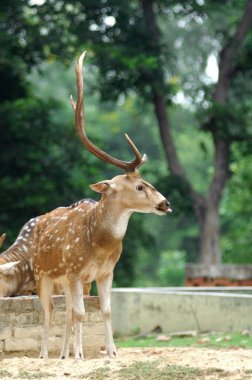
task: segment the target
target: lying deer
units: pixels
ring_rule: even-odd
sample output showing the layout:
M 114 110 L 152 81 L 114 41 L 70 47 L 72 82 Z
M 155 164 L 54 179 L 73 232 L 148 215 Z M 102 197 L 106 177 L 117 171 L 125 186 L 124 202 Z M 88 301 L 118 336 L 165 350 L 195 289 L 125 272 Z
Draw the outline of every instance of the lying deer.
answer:
M 122 241 L 127 229 L 129 219 L 133 212 L 152 213 L 159 215 L 163 215 L 171 211 L 169 202 L 150 184 L 141 178 L 137 170 L 147 159 L 146 155 L 142 156 L 136 147 L 126 134 L 126 138 L 135 155 L 135 160 L 127 162 L 116 159 L 101 150 L 87 138 L 84 123 L 83 90 L 83 62 L 85 55 L 84 51 L 76 64 L 77 102 L 76 104 L 71 97 L 71 102 L 75 115 L 75 124 L 76 130 L 84 146 L 93 154 L 100 159 L 124 170 L 125 174 L 91 185 L 91 189 L 102 194 L 100 201 L 89 200 L 81 203 L 72 209 L 57 209 L 41 217 L 36 225 L 34 242 L 35 246 L 34 269 L 38 294 L 44 311 L 44 329 L 40 357 L 45 359 L 48 355 L 48 335 L 52 312 L 51 296 L 54 282 L 62 284 L 65 290 L 67 310 L 66 317 L 66 327 L 63 348 L 61 354 L 62 359 L 67 358 L 69 354 L 69 343 L 73 318 L 75 330 L 74 347 L 75 358 L 79 359 L 83 358 L 82 339 L 82 322 L 85 312 L 82 282 L 89 283 L 96 280 L 104 322 L 106 349 L 110 357 L 116 356 L 116 349 L 113 339 L 111 321 L 110 293 L 112 284 L 114 267 L 119 259 L 122 251 Z
M 12 296 L 18 293 L 34 291 L 36 287 L 33 272 L 33 238 L 34 228 L 38 219 L 39 218 L 33 218 L 26 223 L 21 230 L 14 244 L 0 255 L 0 297 Z M 5 234 L 3 234 L 0 239 L 0 248 L 5 238 Z

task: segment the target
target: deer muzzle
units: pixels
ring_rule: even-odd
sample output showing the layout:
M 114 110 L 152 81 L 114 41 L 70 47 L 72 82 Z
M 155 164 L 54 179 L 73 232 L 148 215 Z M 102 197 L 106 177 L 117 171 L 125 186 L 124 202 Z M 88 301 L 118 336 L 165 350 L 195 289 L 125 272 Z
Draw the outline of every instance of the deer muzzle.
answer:
M 160 202 L 156 208 L 157 210 L 161 212 L 166 213 L 172 212 L 172 209 L 170 207 L 170 202 L 166 199 L 165 199 L 161 202 Z

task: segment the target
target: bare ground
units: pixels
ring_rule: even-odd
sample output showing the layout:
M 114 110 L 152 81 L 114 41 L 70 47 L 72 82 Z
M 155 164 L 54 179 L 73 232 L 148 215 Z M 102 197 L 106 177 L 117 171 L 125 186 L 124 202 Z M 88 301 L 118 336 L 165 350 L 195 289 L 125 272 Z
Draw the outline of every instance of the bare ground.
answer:
M 161 370 L 177 366 L 185 370 L 181 375 L 178 374 L 171 377 L 164 375 L 163 379 L 194 379 L 215 380 L 220 379 L 235 380 L 252 379 L 252 350 L 240 349 L 222 349 L 194 348 L 190 347 L 184 348 L 166 348 L 119 348 L 117 359 L 110 359 L 104 355 L 97 359 L 88 359 L 81 361 L 75 361 L 75 359 L 61 360 L 55 358 L 44 360 L 26 357 L 6 357 L 0 360 L 0 379 L 55 379 L 59 380 L 66 379 L 77 379 L 100 380 L 135 379 L 139 380 L 152 379 L 156 380 L 159 376 L 155 378 L 155 368 Z M 153 364 L 154 375 L 141 373 L 136 371 L 127 372 L 134 364 L 137 368 L 147 363 L 151 369 Z M 187 376 L 191 368 L 195 368 L 199 371 Z

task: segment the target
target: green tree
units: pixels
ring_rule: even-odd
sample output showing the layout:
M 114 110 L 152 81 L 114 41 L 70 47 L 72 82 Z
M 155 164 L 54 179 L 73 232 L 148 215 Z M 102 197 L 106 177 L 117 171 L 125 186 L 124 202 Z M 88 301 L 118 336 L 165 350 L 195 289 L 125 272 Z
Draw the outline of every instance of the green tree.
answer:
M 57 206 L 71 203 L 83 197 L 84 193 L 82 189 L 88 189 L 88 183 L 93 181 L 99 170 L 99 165 L 94 169 L 82 163 L 89 160 L 89 156 L 83 150 L 77 139 L 73 139 L 73 116 L 69 105 L 66 111 L 62 111 L 63 104 L 59 100 L 50 98 L 42 100 L 32 92 L 28 77 L 32 67 L 38 65 L 47 55 L 46 50 L 36 17 L 30 18 L 30 9 L 25 1 L 14 1 L 10 3 L 2 4 L 0 15 L 0 39 L 1 37 L 0 72 L 1 87 L 0 92 L 0 112 L 1 128 L 0 151 L 1 156 L 0 177 L 0 231 L 6 231 L 10 238 L 7 243 L 13 240 L 21 226 L 30 218 L 49 211 Z M 61 114 L 62 118 L 55 118 L 56 113 Z M 91 191 L 86 190 L 86 196 L 90 195 Z
M 94 58 L 100 70 L 100 90 L 103 98 L 115 98 L 120 94 L 135 91 L 145 100 L 152 103 L 156 117 L 163 146 L 170 172 L 174 176 L 178 177 L 187 184 L 190 196 L 193 200 L 194 212 L 198 223 L 200 239 L 199 256 L 201 262 L 219 263 L 221 261 L 219 209 L 224 189 L 230 176 L 230 150 L 233 142 L 251 138 L 251 127 L 247 117 L 250 108 L 245 99 L 248 88 L 242 78 L 250 79 L 249 63 L 251 52 L 252 0 L 236 2 L 229 0 L 223 2 L 209 1 L 202 2 L 190 1 L 185 3 L 178 1 L 169 2 L 165 1 L 144 0 L 118 3 L 113 0 L 99 2 L 85 1 L 75 3 L 61 3 L 61 17 L 64 9 L 66 19 L 71 20 L 71 33 L 81 42 L 91 46 L 95 54 Z M 167 23 L 176 16 L 185 26 L 191 23 L 206 23 L 211 30 L 209 37 L 213 39 L 218 55 L 219 77 L 215 86 L 202 84 L 202 99 L 201 128 L 211 136 L 214 148 L 213 171 L 209 185 L 204 194 L 198 192 L 188 177 L 181 163 L 173 135 L 169 115 L 169 106 L 177 89 L 177 85 L 167 79 L 174 69 L 178 56 L 174 55 L 174 49 L 166 43 L 161 26 L 165 17 Z M 57 2 L 52 1 L 37 9 L 42 19 L 47 14 L 52 12 L 52 8 L 57 6 Z M 204 57 L 197 57 L 196 63 L 201 62 L 199 67 L 204 65 Z M 51 39 L 54 27 L 47 31 Z M 195 87 L 195 94 L 200 92 Z M 238 94 L 244 94 L 240 99 Z M 201 37 L 199 34 L 196 44 Z M 171 67 L 170 72 L 166 67 Z M 161 21 L 159 14 L 163 16 Z
M 224 253 L 224 262 L 233 263 L 251 263 L 252 226 L 251 222 L 252 208 L 250 200 L 252 189 L 252 179 L 251 175 L 252 169 L 252 162 L 251 155 L 246 154 L 247 148 L 243 149 L 241 147 L 241 143 L 234 145 L 232 151 L 233 156 L 235 156 L 235 160 L 232 165 L 233 176 L 232 177 L 229 185 L 225 192 L 221 210 L 224 220 L 222 246 Z

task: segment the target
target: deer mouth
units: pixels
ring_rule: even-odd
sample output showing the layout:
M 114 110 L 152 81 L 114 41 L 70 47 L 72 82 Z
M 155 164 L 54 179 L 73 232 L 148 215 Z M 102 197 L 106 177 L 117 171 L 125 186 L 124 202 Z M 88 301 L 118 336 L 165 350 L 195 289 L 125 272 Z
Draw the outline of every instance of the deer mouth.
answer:
M 172 210 L 169 206 L 165 207 L 157 206 L 155 209 L 156 213 L 159 215 L 164 215 L 172 212 Z

